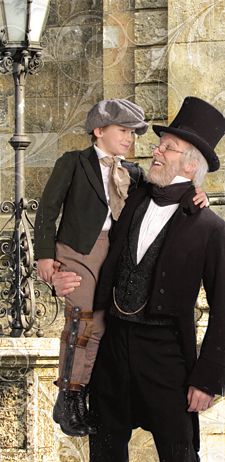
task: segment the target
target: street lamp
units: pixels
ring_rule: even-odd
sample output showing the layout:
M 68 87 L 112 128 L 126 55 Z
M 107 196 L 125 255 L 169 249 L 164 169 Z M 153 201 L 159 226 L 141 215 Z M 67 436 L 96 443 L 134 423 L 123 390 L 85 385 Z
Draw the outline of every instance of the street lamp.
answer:
M 48 15 L 50 0 L 0 0 L 0 72 L 5 74 L 9 73 L 13 74 L 15 89 L 15 131 L 13 136 L 9 141 L 15 152 L 15 202 L 10 204 L 15 218 L 15 224 L 13 240 L 6 245 L 2 246 L 2 250 L 9 258 L 8 265 L 10 260 L 13 271 L 12 283 L 8 292 L 11 302 L 9 316 L 11 331 L 10 336 L 20 337 L 24 331 L 28 335 L 34 323 L 35 317 L 35 297 L 32 278 L 30 278 L 33 268 L 33 253 L 27 213 L 28 208 L 35 210 L 36 205 L 34 200 L 27 202 L 24 197 L 25 180 L 24 167 L 24 151 L 30 145 L 30 140 L 25 133 L 25 85 L 27 75 L 37 72 L 42 65 L 40 40 Z M 9 201 L 1 204 L 1 212 L 9 211 Z

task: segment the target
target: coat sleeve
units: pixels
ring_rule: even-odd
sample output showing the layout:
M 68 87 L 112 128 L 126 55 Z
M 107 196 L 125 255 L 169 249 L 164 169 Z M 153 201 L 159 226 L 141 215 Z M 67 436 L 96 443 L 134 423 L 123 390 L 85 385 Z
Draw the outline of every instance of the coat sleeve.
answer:
M 147 182 L 145 173 L 142 167 L 140 167 L 138 163 L 134 162 L 136 163 L 126 161 L 122 161 L 122 165 L 127 169 L 131 180 L 128 192 L 128 195 L 139 187 L 144 185 L 143 184 Z
M 203 283 L 206 293 L 209 309 L 209 315 L 208 326 L 203 341 L 199 357 L 195 366 L 189 378 L 189 384 L 190 384 L 210 394 L 215 394 L 224 395 L 225 385 L 225 223 L 221 220 L 216 229 L 212 232 L 208 243 L 204 268 Z
M 55 258 L 56 221 L 59 216 L 61 208 L 66 197 L 68 191 L 75 171 L 77 155 L 73 152 L 67 152 L 57 160 L 51 175 L 46 185 L 40 201 L 35 220 L 34 235 L 34 245 L 35 259 L 50 258 Z

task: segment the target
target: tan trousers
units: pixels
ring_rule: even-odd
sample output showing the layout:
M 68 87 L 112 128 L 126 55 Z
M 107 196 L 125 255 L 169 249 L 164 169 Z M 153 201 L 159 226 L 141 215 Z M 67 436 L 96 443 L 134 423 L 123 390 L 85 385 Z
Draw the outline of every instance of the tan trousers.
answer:
M 102 231 L 91 252 L 88 256 L 78 253 L 68 246 L 61 243 L 56 243 L 56 258 L 61 264 L 60 271 L 71 271 L 75 272 L 82 277 L 81 286 L 75 289 L 73 293 L 65 297 L 65 324 L 61 336 L 59 362 L 59 377 L 56 384 L 62 389 L 63 376 L 68 355 L 67 354 L 68 340 L 71 332 L 73 320 L 71 315 L 73 307 L 78 306 L 81 310 L 77 341 L 74 350 L 71 368 L 71 372 L 67 389 L 74 390 L 79 389 L 79 384 L 86 384 L 89 382 L 92 370 L 98 349 L 99 343 L 105 329 L 104 320 L 104 311 L 99 311 L 93 312 L 93 305 L 94 295 L 100 269 L 107 255 L 109 246 L 108 232 Z

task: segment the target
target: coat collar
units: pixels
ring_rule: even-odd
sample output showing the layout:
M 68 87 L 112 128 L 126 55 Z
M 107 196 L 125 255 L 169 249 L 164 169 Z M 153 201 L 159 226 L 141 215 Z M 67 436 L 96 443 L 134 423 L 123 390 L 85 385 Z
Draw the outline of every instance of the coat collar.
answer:
M 97 193 L 100 199 L 106 204 L 107 204 L 107 200 L 105 194 L 100 166 L 96 152 L 93 146 L 92 146 L 84 150 L 80 156 L 80 160 L 84 170 L 90 182 Z

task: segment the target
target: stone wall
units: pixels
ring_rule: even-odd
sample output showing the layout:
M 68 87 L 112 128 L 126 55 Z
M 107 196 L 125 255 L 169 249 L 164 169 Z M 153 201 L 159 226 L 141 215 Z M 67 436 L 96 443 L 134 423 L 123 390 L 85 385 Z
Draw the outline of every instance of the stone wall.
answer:
M 225 99 L 224 82 L 225 62 L 224 58 L 225 42 L 225 33 L 224 22 L 225 18 L 224 1 L 220 0 L 216 2 L 212 2 L 208 0 L 194 2 L 190 0 L 173 1 L 168 0 L 168 22 L 169 26 L 168 39 L 168 114 L 170 121 L 179 107 L 184 97 L 188 95 L 195 95 L 207 100 L 214 105 L 225 114 Z M 206 190 L 210 192 L 224 192 L 225 146 L 225 142 L 223 139 L 219 144 L 217 150 L 221 160 L 222 165 L 220 171 L 208 175 L 205 185 Z
M 189 1 L 141 0 L 52 0 L 50 14 L 43 42 L 45 65 L 38 75 L 28 77 L 26 88 L 26 129 L 33 142 L 25 154 L 26 166 L 26 195 L 28 199 L 39 198 L 55 161 L 64 151 L 88 146 L 90 141 L 84 130 L 85 114 L 96 101 L 103 98 L 126 97 L 143 106 L 148 120 L 167 124 L 173 117 L 185 96 L 189 94 L 202 96 L 224 111 L 224 16 L 224 1 L 211 2 L 207 0 Z M 57 372 L 59 341 L 55 338 L 62 326 L 62 309 L 61 316 L 48 332 L 49 339 L 1 339 L 0 384 L 1 419 L 0 462 L 22 461 L 27 462 L 88 462 L 88 439 L 67 438 L 52 421 L 52 407 L 56 391 L 52 384 Z M 7 142 L 13 132 L 14 116 L 13 77 L 0 75 L 0 148 L 1 152 L 0 173 L 0 200 L 13 199 L 14 165 L 13 151 Z M 216 405 L 201 416 L 202 428 L 202 462 L 225 462 L 224 415 L 224 400 L 217 399 Z M 130 461 L 159 462 L 151 435 L 138 429 L 134 432 L 130 446 Z M 150 127 L 148 133 L 137 140 L 135 147 L 129 154 L 129 158 L 139 160 L 144 167 L 148 167 L 150 156 L 149 143 L 157 140 Z M 204 186 L 209 192 L 224 193 L 224 141 L 219 147 L 222 163 L 222 171 L 211 175 Z M 200 340 L 205 330 L 207 317 L 206 310 L 198 322 Z M 215 211 L 224 216 L 224 207 L 215 207 Z

